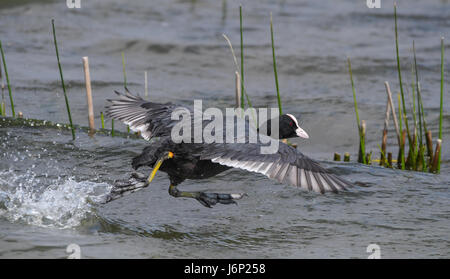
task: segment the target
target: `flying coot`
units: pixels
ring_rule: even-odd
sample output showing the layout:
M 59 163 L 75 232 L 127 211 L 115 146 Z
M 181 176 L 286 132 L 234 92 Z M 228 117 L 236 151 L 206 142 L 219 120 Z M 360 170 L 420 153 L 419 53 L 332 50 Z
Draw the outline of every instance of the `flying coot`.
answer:
M 193 126 L 196 120 L 192 109 L 170 103 L 164 104 L 149 102 L 126 91 L 125 95 L 116 91 L 120 98 L 109 101 L 106 114 L 113 118 L 124 122 L 134 131 L 139 131 L 143 138 L 150 141 L 150 145 L 144 148 L 142 153 L 132 160 L 132 167 L 136 170 L 140 167 L 145 166 L 152 167 L 153 171 L 148 177 L 138 173 L 133 173 L 128 181 L 117 182 L 106 202 L 116 199 L 122 196 L 139 190 L 149 185 L 158 169 L 168 174 L 170 182 L 169 194 L 176 197 L 194 198 L 208 208 L 218 203 L 225 204 L 230 204 L 243 197 L 245 193 L 226 194 L 202 192 L 191 192 L 181 191 L 176 187 L 186 179 L 204 179 L 214 176 L 231 168 L 237 168 L 262 174 L 281 183 L 295 186 L 303 189 L 320 193 L 344 191 L 351 187 L 351 183 L 325 169 L 296 149 L 278 140 L 281 139 L 299 137 L 308 138 L 308 134 L 300 127 L 296 118 L 290 114 L 286 114 L 279 117 L 279 127 L 278 139 L 270 137 L 271 121 L 266 122 L 268 132 L 264 135 L 257 130 L 258 139 L 255 143 L 250 140 L 251 125 L 240 117 L 234 117 L 233 125 L 240 121 L 245 124 L 245 133 L 241 135 L 235 131 L 234 135 L 234 141 L 225 140 L 225 132 L 223 140 L 210 143 L 190 141 L 175 142 L 171 136 L 171 130 L 180 121 L 172 119 L 172 114 L 178 112 L 190 114 Z M 278 147 L 275 153 L 267 154 L 261 153 L 261 147 L 267 147 L 272 144 Z M 200 120 L 203 128 L 209 124 L 209 120 Z M 226 130 L 226 124 L 223 129 Z

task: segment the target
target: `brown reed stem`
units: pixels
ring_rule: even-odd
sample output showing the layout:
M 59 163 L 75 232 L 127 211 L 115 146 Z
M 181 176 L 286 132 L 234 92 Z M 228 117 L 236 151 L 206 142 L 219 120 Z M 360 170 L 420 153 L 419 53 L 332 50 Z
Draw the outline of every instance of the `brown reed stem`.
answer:
M 441 139 L 437 139 L 435 152 L 433 157 L 432 166 L 430 171 L 432 172 L 436 172 L 440 171 L 438 169 L 439 159 L 441 148 L 442 141 Z
M 390 115 L 390 111 L 391 109 L 389 101 L 389 96 L 387 99 L 386 108 L 384 125 L 382 141 L 381 149 L 380 164 L 382 166 L 385 164 L 386 160 L 386 155 L 385 157 L 386 152 L 387 138 L 389 122 Z
M 366 127 L 366 122 L 365 120 L 361 120 L 361 139 L 360 146 L 358 154 L 358 162 L 361 163 L 368 163 L 365 156 L 365 146 L 361 144 L 364 143 L 365 143 Z M 363 157 L 364 155 L 364 159 Z
M 86 89 L 86 93 L 88 109 L 88 116 L 89 122 L 90 134 L 93 134 L 95 131 L 94 117 L 94 113 L 92 97 L 91 81 L 90 76 L 89 62 L 88 57 L 84 57 L 82 58 L 83 64 Z
M 382 166 L 384 166 L 386 161 L 385 153 L 386 154 L 387 136 L 388 132 L 387 129 L 384 129 L 383 132 L 382 143 L 381 150 L 380 161 L 379 165 Z
M 398 160 L 398 168 L 400 169 L 404 169 L 404 165 L 403 167 L 402 162 L 403 161 L 405 144 L 407 132 L 405 128 L 404 130 L 403 128 L 401 138 L 401 142 L 399 148 L 399 152 L 397 162 Z
M 426 135 L 427 152 L 428 152 L 430 166 L 433 161 L 433 147 L 432 138 L 432 134 L 431 130 L 427 130 Z

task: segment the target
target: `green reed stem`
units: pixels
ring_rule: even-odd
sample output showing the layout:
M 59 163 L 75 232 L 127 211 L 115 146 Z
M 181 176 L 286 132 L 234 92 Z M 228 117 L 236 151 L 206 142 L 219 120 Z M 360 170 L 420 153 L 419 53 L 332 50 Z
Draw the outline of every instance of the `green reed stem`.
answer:
M 414 69 L 415 77 L 416 82 L 415 83 L 417 95 L 417 99 L 418 121 L 419 128 L 418 135 L 418 143 L 417 143 L 419 155 L 419 159 L 422 165 L 422 171 L 426 171 L 427 169 L 426 161 L 425 156 L 423 139 L 425 137 L 424 131 L 426 131 L 426 125 L 423 107 L 419 80 L 419 76 L 417 64 L 415 45 L 415 43 L 413 40 Z
M 348 58 L 348 66 L 349 70 L 350 78 L 353 94 L 354 104 L 356 116 L 357 124 L 360 140 L 360 146 L 361 150 L 360 151 L 362 155 L 362 163 L 365 164 L 366 164 L 366 157 L 364 153 L 365 149 L 365 145 L 364 141 L 360 124 L 360 122 L 358 110 L 356 96 L 355 88 L 352 74 L 351 63 L 350 58 Z
M 383 158 L 384 162 L 383 160 L 383 166 L 388 166 L 388 160 L 383 151 L 383 150 L 379 144 L 377 144 L 377 145 L 380 150 L 381 155 L 380 162 Z
M 4 82 L 2 72 L 2 67 L 0 63 L 0 74 L 1 92 L 2 98 L 0 103 L 1 113 L 2 116 L 6 116 L 6 108 L 5 104 L 4 89 Z M 1 41 L 0 43 L 1 45 Z
M 421 96 L 419 86 L 419 79 L 418 74 L 417 63 L 415 47 L 415 43 L 413 40 L 413 45 L 414 65 L 414 69 L 416 81 L 415 83 L 417 95 L 417 103 L 419 122 L 418 120 L 419 128 L 419 144 L 421 145 L 423 144 L 423 140 L 422 135 L 423 135 L 422 122 L 422 116 L 423 112 L 420 103 L 421 105 Z
M 404 170 L 405 170 L 405 158 L 404 149 L 405 143 L 403 137 L 403 129 L 402 125 L 403 121 L 402 122 L 403 116 L 401 102 L 401 97 L 399 93 L 398 96 L 398 103 L 399 121 L 399 128 L 401 135 L 401 145 L 399 146 L 400 150 L 399 149 L 400 155 L 401 169 Z
M 2 113 L 1 115 L 5 117 L 6 115 L 6 104 L 4 94 L 4 87 L 3 80 L 1 86 L 2 99 L 0 105 L 2 108 Z M 1 69 L 1 64 L 0 67 Z
M 280 115 L 282 115 L 282 107 L 280 94 L 279 89 L 279 85 L 277 72 L 276 59 L 274 41 L 273 28 L 272 13 L 270 13 L 270 23 L 271 41 L 272 51 L 273 61 L 273 65 L 275 81 L 277 96 L 277 98 L 279 110 Z
M 4 88 L 2 72 L 2 67 L 0 64 L 0 82 L 2 97 L 2 101 L 0 103 L 0 115 L 3 116 L 4 116 L 3 109 L 3 97 L 4 91 L 3 93 Z M 1 45 L 1 41 L 0 43 Z
M 411 94 L 407 87 L 406 86 L 406 90 L 408 97 L 413 101 L 410 101 L 410 111 L 412 115 L 413 119 L 413 132 L 412 134 L 413 142 L 408 152 L 407 163 L 412 170 L 416 170 L 417 145 L 417 124 L 416 120 L 415 99 L 415 88 L 413 82 L 412 85 L 412 89 Z M 413 75 L 413 72 L 410 73 Z
M 422 135 L 426 135 L 425 134 L 428 130 L 426 123 L 425 112 L 423 106 L 423 104 L 421 94 L 421 90 L 420 83 L 418 80 L 418 71 L 416 67 L 416 80 L 417 78 L 416 85 L 417 89 L 418 105 L 420 110 L 419 114 L 419 118 L 420 128 L 421 129 L 423 124 L 423 133 L 421 132 Z M 421 119 L 423 121 L 420 121 L 420 117 Z M 416 66 L 417 68 L 417 63 Z
M 5 57 L 1 41 L 0 42 L 0 48 L 3 64 L 3 68 L 4 66 L 6 80 L 10 98 L 11 108 L 12 112 L 12 116 L 15 117 L 15 108 L 12 95 L 12 92 L 9 79 Z
M 418 145 L 417 126 L 417 119 L 415 101 L 416 98 L 415 89 L 414 83 L 412 83 L 412 112 L 414 124 L 414 128 L 413 137 L 414 137 L 413 141 L 413 145 L 412 153 L 410 149 L 410 154 L 413 157 L 410 157 L 412 165 L 413 170 L 416 170 L 417 165 L 416 158 L 417 160 L 418 149 L 419 143 Z
M 417 118 L 416 101 L 416 94 L 415 85 L 414 81 L 411 82 L 412 100 L 411 104 L 412 106 L 412 112 L 414 124 L 414 131 L 417 138 Z M 412 77 L 412 81 L 414 78 L 414 69 L 412 66 L 412 73 L 411 71 Z
M 3 102 L 4 94 L 3 90 L 4 90 L 2 71 L 2 67 L 0 64 L 0 81 L 1 85 L 0 85 L 1 87 L 2 99 L 0 103 L 0 115 L 3 116 L 4 116 L 3 107 Z
M 244 95 L 245 90 L 244 85 L 244 54 L 243 35 L 243 21 L 242 10 L 242 6 L 239 6 L 240 20 L 240 46 L 241 66 L 241 74 L 240 72 L 241 80 L 241 91 L 243 94 L 241 94 L 241 107 L 243 110 L 245 106 L 244 101 Z
M 408 120 L 406 116 L 406 111 L 407 113 L 405 102 L 403 87 L 401 72 L 400 60 L 399 56 L 398 37 L 397 16 L 396 8 L 397 6 L 395 2 L 394 5 L 394 9 L 395 29 L 395 40 L 396 52 L 397 66 L 399 82 L 403 111 L 405 115 L 405 126 L 407 131 L 407 135 L 410 148 L 411 148 L 413 143 L 411 138 L 409 129 Z
M 72 133 L 72 139 L 75 140 L 75 131 L 72 120 L 69 103 L 66 91 L 63 75 L 59 54 L 55 28 L 54 21 L 54 19 L 52 19 L 52 26 L 54 41 L 55 48 L 58 65 L 63 90 L 64 94 L 67 111 Z
M 443 140 L 442 139 L 442 133 L 443 113 L 443 102 L 444 82 L 444 39 L 445 38 L 441 37 L 441 72 L 440 93 L 440 108 L 439 129 L 439 139 Z M 441 152 L 439 152 L 438 157 L 437 169 L 436 170 L 439 174 L 441 160 L 442 146 L 441 148 Z
M 104 116 L 103 112 L 100 113 L 101 123 L 101 129 L 104 129 Z

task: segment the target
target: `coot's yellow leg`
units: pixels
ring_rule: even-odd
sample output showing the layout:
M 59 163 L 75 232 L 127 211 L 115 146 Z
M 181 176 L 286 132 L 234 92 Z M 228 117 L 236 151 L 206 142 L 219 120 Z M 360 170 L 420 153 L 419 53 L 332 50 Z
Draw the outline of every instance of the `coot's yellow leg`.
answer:
M 162 164 L 165 160 L 170 159 L 174 157 L 174 153 L 169 151 L 168 151 L 158 160 L 153 169 L 151 173 L 148 178 L 148 184 L 150 184 L 159 168 L 160 168 Z

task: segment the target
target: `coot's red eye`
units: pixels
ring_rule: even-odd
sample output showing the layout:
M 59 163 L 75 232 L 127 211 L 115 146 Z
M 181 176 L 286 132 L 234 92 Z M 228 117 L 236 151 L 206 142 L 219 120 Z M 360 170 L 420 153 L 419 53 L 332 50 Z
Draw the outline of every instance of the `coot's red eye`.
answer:
M 294 123 L 292 121 L 289 123 L 291 127 L 292 126 L 293 126 Z

